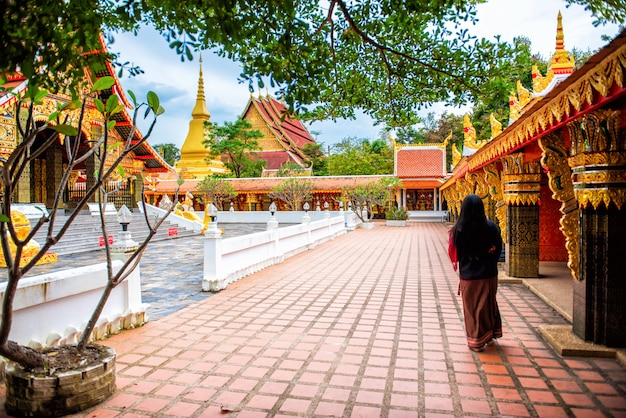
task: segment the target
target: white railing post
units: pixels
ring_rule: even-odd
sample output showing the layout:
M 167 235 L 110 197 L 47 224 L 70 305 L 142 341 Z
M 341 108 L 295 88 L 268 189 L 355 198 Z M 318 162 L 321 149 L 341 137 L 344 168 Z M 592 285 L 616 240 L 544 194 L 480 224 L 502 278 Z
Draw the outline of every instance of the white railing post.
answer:
M 218 291 L 223 289 L 227 286 L 224 282 L 225 275 L 223 270 L 222 249 L 222 242 L 221 231 L 217 227 L 217 222 L 210 222 L 209 229 L 205 232 L 204 251 L 204 271 L 202 285 L 202 291 Z

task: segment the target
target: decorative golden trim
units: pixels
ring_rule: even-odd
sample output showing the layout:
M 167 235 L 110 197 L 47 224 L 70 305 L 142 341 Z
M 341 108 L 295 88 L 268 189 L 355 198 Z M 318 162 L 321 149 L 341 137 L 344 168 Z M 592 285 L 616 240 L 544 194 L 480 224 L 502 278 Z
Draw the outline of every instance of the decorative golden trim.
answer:
M 504 201 L 503 186 L 500 174 L 496 164 L 494 163 L 484 167 L 485 178 L 485 182 L 488 188 L 488 192 L 495 204 L 496 217 L 501 231 L 501 236 L 504 242 L 506 242 L 506 234 L 507 230 L 506 223 L 506 206 Z
M 546 76 L 542 75 L 537 65 L 533 65 L 532 68 L 533 90 L 536 93 L 542 93 L 554 79 L 555 75 L 551 69 L 548 69 Z
M 590 205 L 596 210 L 602 202 L 607 208 L 612 202 L 619 210 L 626 202 L 626 139 L 619 135 L 619 127 L 621 112 L 617 110 L 598 110 L 567 124 L 570 140 L 570 152 L 571 156 L 568 160 L 568 164 L 573 173 L 572 179 L 573 187 L 579 206 L 584 209 Z
M 557 133 L 545 136 L 539 140 L 539 145 L 542 150 L 541 164 L 548 177 L 549 182 L 548 185 L 553 193 L 552 197 L 561 202 L 560 212 L 562 213 L 560 220 L 560 230 L 563 234 L 565 238 L 565 246 L 568 253 L 568 267 L 575 281 L 579 279 L 579 245 L 578 240 L 580 228 L 578 219 L 579 213 L 576 197 L 573 187 L 572 174 L 567 159 L 567 150 L 563 138 Z
M 477 140 L 476 130 L 475 130 L 468 114 L 465 114 L 464 119 L 464 147 L 472 149 L 478 149 L 485 145 L 485 144 L 490 141 L 486 140 L 481 141 Z
M 491 138 L 494 138 L 501 134 L 502 130 L 502 123 L 497 120 L 493 114 L 492 112 L 490 115 L 491 136 Z
M 503 187 L 504 201 L 507 206 L 512 205 L 535 205 L 538 203 L 540 194 L 540 178 L 541 180 L 540 166 L 538 162 L 524 162 L 523 153 L 513 153 L 502 158 L 503 170 L 503 177 L 502 175 Z
M 607 96 L 610 89 L 613 85 L 624 88 L 624 77 L 623 73 L 626 68 L 626 44 L 620 47 L 574 82 L 566 89 L 547 102 L 540 108 L 533 112 L 510 131 L 503 133 L 473 155 L 468 162 L 468 167 L 471 171 L 505 155 L 514 149 L 523 145 L 547 128 L 565 120 L 581 109 L 584 104 L 593 102 L 593 97 L 596 92 L 603 96 Z

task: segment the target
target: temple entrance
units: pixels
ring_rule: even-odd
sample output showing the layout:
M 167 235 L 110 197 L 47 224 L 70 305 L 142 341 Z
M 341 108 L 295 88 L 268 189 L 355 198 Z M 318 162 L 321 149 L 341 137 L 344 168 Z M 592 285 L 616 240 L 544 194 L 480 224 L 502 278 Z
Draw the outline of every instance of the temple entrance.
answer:
M 407 210 L 412 211 L 434 211 L 434 204 L 435 200 L 434 193 L 432 189 L 410 189 L 406 191 L 406 202 Z
M 47 208 L 51 208 L 54 203 L 57 185 L 59 184 L 62 174 L 62 151 L 58 141 L 54 141 L 54 143 L 34 159 L 30 164 L 30 194 L 29 199 L 31 203 L 43 203 Z M 47 140 L 54 132 L 49 129 L 47 129 L 38 135 L 33 144 L 30 151 L 32 153 L 36 153 L 45 145 Z

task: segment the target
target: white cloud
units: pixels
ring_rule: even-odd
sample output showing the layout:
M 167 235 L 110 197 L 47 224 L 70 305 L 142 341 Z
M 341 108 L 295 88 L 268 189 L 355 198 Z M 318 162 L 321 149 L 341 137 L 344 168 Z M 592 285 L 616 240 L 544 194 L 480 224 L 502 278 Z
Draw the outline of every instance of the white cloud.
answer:
M 137 38 L 131 34 L 116 34 L 116 41 L 111 47 L 112 52 L 121 52 L 121 61 L 129 61 L 141 67 L 145 73 L 137 77 L 121 79 L 124 90 L 132 90 L 141 98 L 149 90 L 155 91 L 159 96 L 166 113 L 160 117 L 149 143 L 153 144 L 169 142 L 181 147 L 187 134 L 191 112 L 196 100 L 199 64 L 197 60 L 181 62 L 179 57 L 168 46 L 166 41 L 152 29 L 142 29 Z M 616 25 L 598 28 L 593 26 L 590 14 L 581 7 L 575 5 L 568 8 L 563 0 L 530 0 L 524 1 L 490 0 L 478 6 L 479 25 L 470 29 L 474 35 L 490 39 L 499 34 L 504 41 L 512 41 L 514 37 L 525 36 L 531 40 L 533 51 L 541 54 L 547 59 L 554 53 L 557 17 L 558 11 L 562 13 L 566 49 L 598 49 L 606 43 L 600 39 L 603 34 L 615 36 L 618 30 Z M 250 94 L 247 85 L 239 83 L 240 65 L 206 51 L 202 55 L 205 95 L 212 122 L 219 123 L 234 121 L 243 111 Z M 331 145 L 346 137 L 378 139 L 381 126 L 375 126 L 371 118 L 361 114 L 356 120 L 317 122 L 309 126 L 309 131 L 319 131 L 318 142 Z M 423 111 L 424 115 L 430 111 L 438 113 L 445 111 L 458 114 L 463 110 L 434 106 Z

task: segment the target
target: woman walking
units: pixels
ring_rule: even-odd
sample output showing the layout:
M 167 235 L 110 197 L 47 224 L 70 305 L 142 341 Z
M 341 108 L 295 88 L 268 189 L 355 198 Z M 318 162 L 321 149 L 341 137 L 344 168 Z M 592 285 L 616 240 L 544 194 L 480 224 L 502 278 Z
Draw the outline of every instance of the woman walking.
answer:
M 471 194 L 462 201 L 460 216 L 450 232 L 449 254 L 456 271 L 457 261 L 460 274 L 460 280 L 459 291 L 462 296 L 465 326 L 468 346 L 471 350 L 479 352 L 484 350 L 486 345 L 493 343 L 493 339 L 502 337 L 502 322 L 496 299 L 498 280 L 498 271 L 497 264 L 502 248 L 502 241 L 499 228 L 491 221 L 486 218 L 483 202 L 477 195 Z

